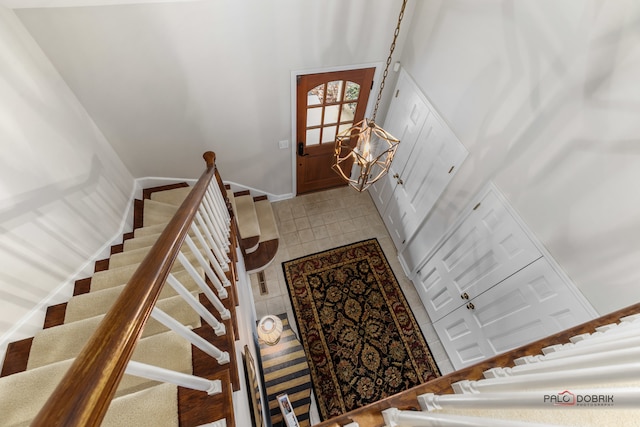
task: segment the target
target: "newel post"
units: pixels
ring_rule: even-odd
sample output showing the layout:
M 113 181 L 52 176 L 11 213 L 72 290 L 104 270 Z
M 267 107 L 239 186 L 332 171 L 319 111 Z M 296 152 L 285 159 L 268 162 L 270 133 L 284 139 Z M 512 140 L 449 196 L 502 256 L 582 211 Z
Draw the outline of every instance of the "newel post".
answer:
M 212 167 L 215 165 L 215 161 L 216 157 L 215 153 L 211 151 L 208 151 L 203 154 L 203 157 L 207 165 L 207 167 Z

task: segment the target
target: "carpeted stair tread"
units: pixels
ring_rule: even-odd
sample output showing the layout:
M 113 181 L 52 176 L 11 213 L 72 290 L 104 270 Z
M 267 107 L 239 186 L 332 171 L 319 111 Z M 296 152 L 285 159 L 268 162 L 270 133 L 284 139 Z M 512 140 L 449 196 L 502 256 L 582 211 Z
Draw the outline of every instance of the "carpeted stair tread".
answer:
M 140 263 L 118 267 L 112 266 L 107 270 L 96 272 L 91 279 L 91 287 L 90 285 L 91 292 L 97 291 L 120 285 L 126 284 L 137 269 Z
M 126 240 L 123 244 L 123 253 L 133 250 L 144 248 L 148 248 L 154 245 L 157 240 L 160 237 L 161 233 L 157 233 Z M 190 236 L 195 243 L 197 247 L 202 248 L 202 246 L 197 238 L 195 238 L 195 233 L 189 232 Z M 182 247 L 186 247 L 185 243 Z
M 115 267 L 111 266 L 108 270 L 101 271 L 95 273 L 91 280 L 91 284 L 90 288 L 92 292 L 126 284 L 139 266 L 141 264 L 137 263 L 119 267 Z M 175 262 L 171 270 L 172 273 L 176 274 L 177 272 L 184 271 L 184 268 L 180 262 Z M 202 268 L 198 265 L 194 265 L 199 272 Z
M 66 306 L 64 323 L 69 323 L 103 314 L 110 308 L 124 288 L 125 284 L 75 296 L 68 301 Z M 195 281 L 187 271 L 183 270 L 173 274 L 186 288 L 192 292 L 199 292 L 199 287 Z M 171 286 L 165 284 L 158 299 L 160 300 L 172 297 L 177 295 Z M 197 267 L 201 277 L 205 277 L 204 276 L 202 267 Z
M 158 191 L 151 193 L 150 198 L 151 200 L 164 203 L 175 206 L 180 206 L 184 200 L 191 191 L 193 187 L 180 187 L 182 188 L 169 189 L 171 190 Z
M 133 239 L 126 240 L 123 244 L 123 252 L 131 251 L 132 250 L 152 246 L 156 242 L 158 238 L 161 234 L 161 232 L 157 233 L 151 234 L 138 237 L 134 237 Z
M 0 378 L 0 424 L 4 426 L 27 426 L 46 401 L 75 359 L 68 359 L 31 370 Z M 141 362 L 185 373 L 192 373 L 192 360 L 191 345 L 185 340 L 170 331 L 160 335 L 141 340 L 134 352 L 132 359 Z M 142 390 L 158 386 L 158 382 L 130 375 L 124 375 L 116 392 L 116 398 L 140 392 Z
M 109 268 L 115 268 L 122 267 L 128 265 L 140 263 L 145 258 L 151 247 L 142 247 L 144 248 L 135 249 L 125 252 L 112 254 L 109 260 Z M 197 261 L 195 257 L 191 252 L 191 251 L 185 243 L 182 248 L 182 251 L 193 265 L 197 265 Z
M 243 195 L 235 197 L 236 215 L 239 233 L 241 238 L 244 239 L 260 236 L 260 228 L 253 198 L 251 195 Z
M 141 237 L 154 234 L 158 234 L 162 232 L 166 227 L 168 220 L 166 222 L 149 226 L 145 226 L 141 228 L 134 229 L 134 237 Z
M 261 200 L 256 202 L 255 203 L 255 208 L 259 224 L 260 234 L 260 242 L 263 242 L 271 240 L 278 239 L 279 235 L 275 218 L 271 204 L 268 200 Z
M 167 223 L 175 214 L 179 207 L 165 203 L 159 202 L 149 199 L 144 199 L 144 205 L 143 226 L 146 226 Z
M 33 339 L 27 365 L 27 370 L 35 368 L 59 361 L 76 357 L 82 348 L 90 338 L 104 317 L 103 315 L 90 318 L 42 330 Z M 185 325 L 196 328 L 200 326 L 200 317 L 179 295 L 158 301 L 157 307 Z M 149 318 L 142 333 L 142 337 L 148 337 L 166 332 L 167 328 L 155 319 Z
M 113 400 L 101 425 L 105 427 L 137 426 L 142 427 L 146 426 L 151 427 L 179 427 L 179 421 L 177 395 L 177 386 L 170 384 L 162 384 L 151 388 Z
M 71 365 L 74 360 L 66 360 L 29 371 L 15 374 L 0 378 L 0 402 L 1 426 L 15 426 L 28 425 L 30 420 L 34 418 Z

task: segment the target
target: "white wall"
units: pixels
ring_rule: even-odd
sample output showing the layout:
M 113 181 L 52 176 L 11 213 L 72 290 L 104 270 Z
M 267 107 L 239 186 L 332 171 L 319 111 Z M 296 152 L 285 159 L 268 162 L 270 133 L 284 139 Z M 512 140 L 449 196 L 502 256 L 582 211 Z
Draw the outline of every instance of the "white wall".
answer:
M 602 314 L 640 301 L 640 83 L 640 3 L 633 0 L 600 1 L 594 0 L 425 0 L 418 3 L 403 52 L 402 63 L 469 150 L 470 155 L 429 219 L 429 229 L 438 231 L 421 237 L 429 240 L 439 237 L 440 231 L 454 221 L 457 213 L 477 190 L 489 180 L 494 180 L 530 227 L 598 311 Z
M 93 265 L 86 265 L 123 226 L 122 221 L 133 187 L 133 178 L 68 87 L 12 11 L 0 7 L 0 336 L 0 357 L 8 342 L 29 336 L 42 327 L 43 315 L 47 305 L 61 302 L 72 291 L 75 278 L 88 277 Z
M 384 0 L 218 0 L 208 1 L 98 7 L 18 10 L 19 17 L 47 54 L 131 171 L 136 176 L 168 176 L 196 178 L 202 169 L 200 155 L 207 150 L 216 151 L 219 168 L 224 179 L 278 195 L 292 192 L 292 143 L 289 150 L 278 150 L 278 141 L 291 139 L 290 79 L 293 71 L 379 62 L 386 60 L 401 2 Z

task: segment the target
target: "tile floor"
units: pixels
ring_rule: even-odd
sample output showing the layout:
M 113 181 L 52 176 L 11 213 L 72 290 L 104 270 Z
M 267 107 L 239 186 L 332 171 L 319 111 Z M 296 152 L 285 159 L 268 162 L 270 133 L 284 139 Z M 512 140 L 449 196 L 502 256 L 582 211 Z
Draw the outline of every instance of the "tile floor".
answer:
M 405 275 L 399 262 L 396 249 L 368 192 L 359 193 L 348 187 L 339 188 L 300 196 L 272 204 L 281 237 L 278 252 L 273 262 L 265 271 L 268 295 L 260 295 L 256 273 L 251 276 L 253 293 L 258 318 L 268 314 L 287 313 L 293 329 L 295 329 L 295 321 L 281 265 L 285 261 L 370 238 L 377 238 L 394 272 L 419 324 L 435 360 L 443 375 L 453 371 L 453 367 L 442 346 L 413 284 Z

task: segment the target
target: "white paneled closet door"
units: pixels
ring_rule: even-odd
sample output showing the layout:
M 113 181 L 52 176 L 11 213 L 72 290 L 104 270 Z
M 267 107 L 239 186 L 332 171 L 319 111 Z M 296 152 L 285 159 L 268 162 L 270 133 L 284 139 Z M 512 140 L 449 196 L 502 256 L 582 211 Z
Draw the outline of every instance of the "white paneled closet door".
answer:
M 432 322 L 436 321 L 479 295 L 494 285 L 542 256 L 525 232 L 507 210 L 494 191 L 489 191 L 483 195 L 469 212 L 467 217 L 427 262 L 417 271 L 413 281 Z
M 403 70 L 396 85 L 395 93 L 384 123 L 383 128 L 401 141 L 391 166 L 389 173 L 369 189 L 370 194 L 379 212 L 383 216 L 388 208 L 391 197 L 397 185 L 397 179 L 393 177 L 401 174 L 410 156 L 429 111 L 428 106 L 422 98 L 415 85 Z
M 429 103 L 416 85 L 402 70 L 384 127 L 401 140 L 398 150 L 390 171 L 386 177 L 370 189 L 372 197 L 397 248 L 401 248 L 416 231 L 459 168 L 468 154 L 466 149 Z
M 547 336 L 591 319 L 589 312 L 575 300 L 574 295 L 546 259 L 541 258 L 434 323 L 435 328 L 455 369 L 460 369 L 485 359 Z

